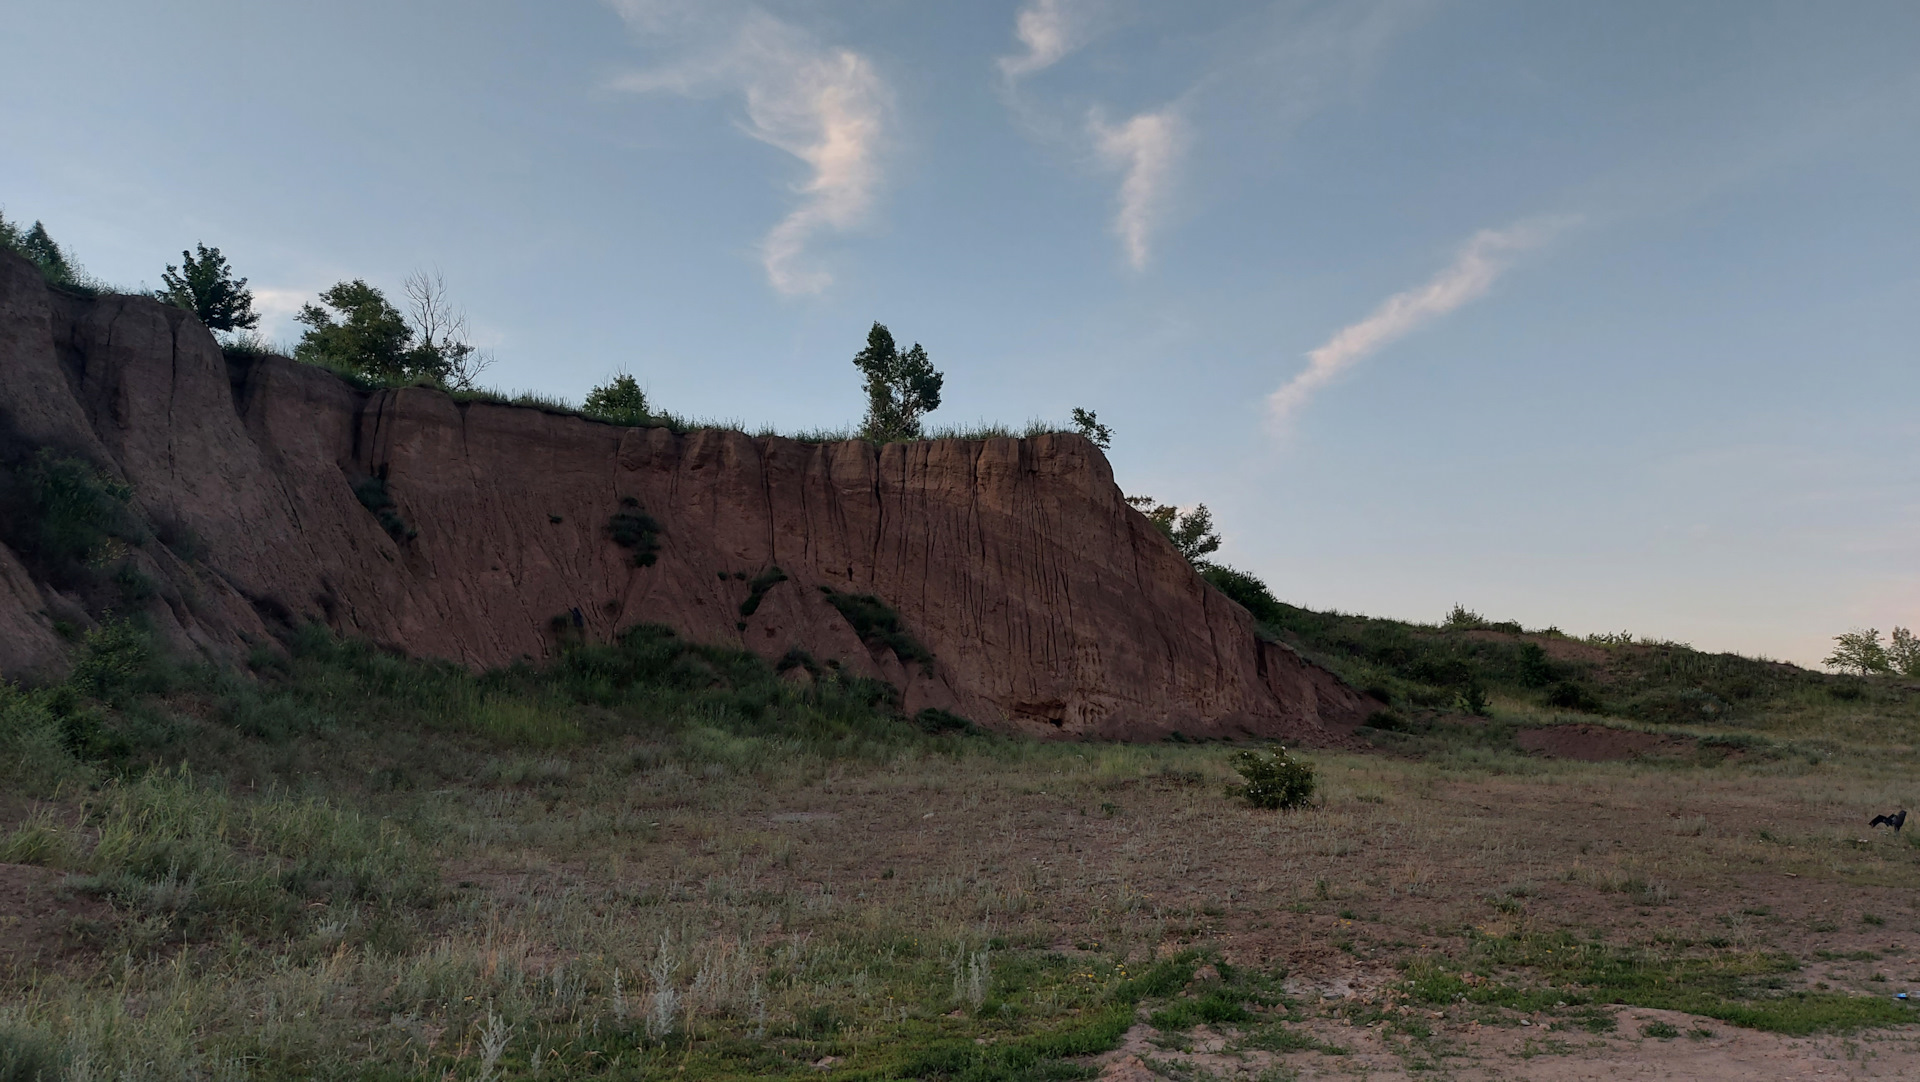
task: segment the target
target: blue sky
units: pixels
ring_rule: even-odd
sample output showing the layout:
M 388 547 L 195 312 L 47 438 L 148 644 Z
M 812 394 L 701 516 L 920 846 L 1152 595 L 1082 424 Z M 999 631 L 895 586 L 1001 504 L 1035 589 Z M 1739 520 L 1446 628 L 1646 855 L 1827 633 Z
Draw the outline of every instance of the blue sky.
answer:
M 491 383 L 571 397 L 623 369 L 675 412 L 798 429 L 851 423 L 861 403 L 852 356 L 877 318 L 948 373 L 939 423 L 1057 417 L 1084 405 L 1117 430 L 1111 458 L 1126 490 L 1214 509 L 1227 558 L 1296 603 L 1435 621 L 1455 602 L 1533 626 L 1634 633 L 1814 663 L 1847 628 L 1920 624 L 1920 8 L 1913 3 L 1353 2 L 586 0 L 540 3 L 19 0 L 7 6 L 8 63 L 0 67 L 0 211 L 43 221 L 97 277 L 135 287 L 196 240 L 221 247 L 259 292 L 272 335 L 291 340 L 293 308 L 338 279 L 361 276 L 395 293 L 409 271 L 438 268 L 497 362 Z

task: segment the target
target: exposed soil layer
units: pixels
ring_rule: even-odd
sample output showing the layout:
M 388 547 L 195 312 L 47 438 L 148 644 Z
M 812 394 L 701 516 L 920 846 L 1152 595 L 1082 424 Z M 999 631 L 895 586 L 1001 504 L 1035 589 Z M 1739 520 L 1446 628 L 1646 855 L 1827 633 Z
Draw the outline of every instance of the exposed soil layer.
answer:
M 663 624 L 698 642 L 735 644 L 771 659 L 798 656 L 894 684 L 908 713 L 940 707 L 990 727 L 1046 735 L 1152 740 L 1171 734 L 1333 743 L 1377 705 L 1286 647 L 1257 639 L 1249 614 L 1204 582 L 1148 519 L 1126 504 L 1099 449 L 1078 435 L 900 444 L 809 443 L 730 432 L 621 427 L 534 408 L 460 401 L 429 387 L 362 391 L 327 372 L 277 357 L 228 359 L 188 313 L 136 296 L 85 298 L 49 291 L 27 261 L 0 254 L 0 449 L 17 462 L 42 447 L 84 458 L 133 487 L 136 510 L 158 538 L 126 557 L 154 590 L 144 612 L 175 642 L 231 657 L 307 621 L 406 652 L 483 668 L 549 656 L 571 639 L 605 640 L 638 623 Z M 85 622 L 83 607 L 0 546 L 0 674 L 56 673 L 64 657 L 56 621 Z

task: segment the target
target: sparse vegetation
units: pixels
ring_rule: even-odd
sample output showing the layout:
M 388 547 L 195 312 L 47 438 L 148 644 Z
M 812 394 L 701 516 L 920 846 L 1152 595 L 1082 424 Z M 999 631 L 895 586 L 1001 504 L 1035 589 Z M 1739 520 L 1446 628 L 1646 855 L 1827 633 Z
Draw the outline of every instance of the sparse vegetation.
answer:
M 47 284 L 66 291 L 90 295 L 105 291 L 105 286 L 85 273 L 73 259 L 71 255 L 54 240 L 42 222 L 36 220 L 31 227 L 23 228 L 0 215 L 0 250 L 10 251 L 29 260 L 37 267 Z
M 1742 833 L 1670 828 L 1670 813 L 1829 794 L 1834 778 L 1766 762 L 1691 768 L 1571 764 L 1490 768 L 1502 759 L 1415 761 L 1327 752 L 1316 757 L 1316 799 L 1281 822 L 1217 795 L 1229 775 L 1218 747 L 1037 744 L 982 735 L 951 714 L 897 715 L 892 691 L 799 656 L 778 665 L 641 626 L 606 644 L 576 637 L 550 665 L 481 673 L 403 659 L 311 628 L 256 654 L 247 674 L 173 660 L 124 620 L 87 634 L 68 682 L 41 690 L 0 689 L 0 769 L 37 800 L 0 823 L 0 859 L 55 869 L 88 905 L 80 956 L 6 1000 L 7 1038 L 45 1063 L 149 1061 L 187 1078 L 230 1063 L 229 1076 L 523 1077 L 595 1077 L 646 1078 L 1038 1078 L 1071 1076 L 1144 1017 L 1172 1063 L 1203 1025 L 1249 1056 L 1340 1056 L 1355 1039 L 1431 1059 L 1430 1035 L 1525 1011 L 1539 1024 L 1607 1032 L 1609 1002 L 1661 1007 L 1780 1032 L 1847 1031 L 1909 1020 L 1887 996 L 1813 987 L 1793 966 L 1813 949 L 1764 938 L 1802 925 L 1789 895 L 1757 900 L 1720 876 L 1776 867 L 1884 893 L 1889 927 L 1916 873 L 1903 839 L 1859 850 L 1854 833 L 1799 827 L 1780 844 Z M 1257 946 L 1277 936 L 1293 950 L 1404 962 L 1404 977 L 1359 1000 L 1286 995 L 1286 960 Z M 1634 846 L 1596 851 L 1576 820 L 1520 830 L 1567 790 L 1608 807 L 1604 837 L 1633 837 Z M 1464 906 L 1524 925 L 1490 930 L 1429 924 L 1435 908 Z M 1657 889 L 1680 898 L 1651 930 L 1632 923 Z M 1846 770 L 1904 772 L 1906 760 L 1872 751 Z M 1882 737 L 1905 747 L 1920 719 L 1883 716 Z M 1210 946 L 1228 932 L 1246 955 L 1230 967 Z M 1595 906 L 1619 908 L 1623 919 L 1589 933 Z M 995 816 L 995 831 L 976 830 L 973 800 Z
M 768 591 L 781 582 L 788 581 L 788 576 L 776 565 L 765 569 L 748 582 L 749 594 L 739 607 L 739 613 L 743 618 L 752 616 L 757 610 Z
M 382 527 L 394 541 L 403 544 L 411 541 L 418 536 L 418 530 L 410 524 L 400 512 L 397 502 L 389 490 L 386 477 L 375 475 L 361 479 L 353 485 L 353 489 L 361 504 L 376 517 Z
M 1072 411 L 1072 423 L 1076 431 L 1103 450 L 1110 449 L 1113 432 L 1110 427 L 1099 422 L 1096 413 L 1076 406 Z
M 862 641 L 872 648 L 889 650 L 904 664 L 919 663 L 924 670 L 930 670 L 934 659 L 932 653 L 905 628 L 897 612 L 875 595 L 844 593 L 822 586 L 821 591 L 847 621 Z
M 621 508 L 612 515 L 608 524 L 609 535 L 616 544 L 632 551 L 632 561 L 635 567 L 650 567 L 657 561 L 659 548 L 658 538 L 663 529 L 659 522 L 646 512 L 634 497 L 624 497 L 621 501 Z

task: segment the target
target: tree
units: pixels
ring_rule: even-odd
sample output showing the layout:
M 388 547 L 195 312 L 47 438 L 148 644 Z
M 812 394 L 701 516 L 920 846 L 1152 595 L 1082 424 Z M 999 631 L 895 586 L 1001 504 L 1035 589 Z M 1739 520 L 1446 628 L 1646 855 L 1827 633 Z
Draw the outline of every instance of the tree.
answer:
M 869 407 L 863 423 L 863 436 L 881 442 L 916 439 L 921 435 L 921 415 L 939 408 L 944 376 L 933 368 L 923 347 L 918 343 L 904 353 L 900 352 L 891 333 L 884 325 L 875 322 L 870 330 L 866 347 L 852 361 L 864 374 Z
M 182 266 L 167 265 L 162 275 L 163 284 L 162 299 L 193 312 L 203 325 L 214 331 L 232 331 L 257 327 L 259 316 L 252 309 L 252 294 L 246 289 L 247 278 L 234 278 L 226 260 L 219 250 L 196 242 L 197 255 L 182 250 Z
M 435 359 L 411 348 L 414 334 L 405 317 L 377 290 L 361 279 L 336 284 L 318 296 L 325 308 L 312 304 L 304 305 L 295 319 L 309 327 L 294 351 L 297 359 L 350 371 L 381 382 L 404 383 L 424 377 L 438 381 L 445 375 Z
M 1098 423 L 1096 412 L 1076 407 L 1072 411 L 1072 420 L 1078 432 L 1103 450 L 1109 449 L 1112 437 L 1111 427 Z
M 1845 671 L 1852 671 L 1860 675 L 1889 672 L 1893 668 L 1886 649 L 1881 643 L 1877 629 L 1857 630 L 1834 637 L 1838 647 L 1822 663 L 1827 666 Z
M 437 272 L 417 271 L 405 280 L 404 287 L 408 305 L 408 321 L 417 339 L 415 366 L 421 369 L 439 372 L 441 382 L 455 390 L 473 390 L 479 376 L 495 363 L 491 353 L 478 349 L 468 341 L 468 327 L 465 312 L 454 307 L 448 298 L 443 277 Z
M 1903 675 L 1911 677 L 1920 677 L 1920 638 L 1916 638 L 1913 632 L 1906 628 L 1894 627 L 1891 636 L 1891 644 L 1886 651 L 1888 661 L 1891 668 Z
M 75 284 L 79 276 L 66 254 L 52 238 L 42 223 L 37 219 L 29 229 L 24 230 L 0 217 L 0 247 L 13 251 L 33 262 L 48 282 L 68 285 Z
M 1150 496 L 1126 497 L 1129 504 L 1142 512 L 1174 545 L 1189 562 L 1199 566 L 1205 565 L 1204 557 L 1219 549 L 1223 541 L 1213 530 L 1210 510 L 1203 504 L 1197 505 L 1194 510 L 1183 515 L 1176 506 L 1159 504 Z
M 618 424 L 638 426 L 647 424 L 651 416 L 645 393 L 631 374 L 619 373 L 607 383 L 594 387 L 585 400 L 583 412 L 589 416 Z

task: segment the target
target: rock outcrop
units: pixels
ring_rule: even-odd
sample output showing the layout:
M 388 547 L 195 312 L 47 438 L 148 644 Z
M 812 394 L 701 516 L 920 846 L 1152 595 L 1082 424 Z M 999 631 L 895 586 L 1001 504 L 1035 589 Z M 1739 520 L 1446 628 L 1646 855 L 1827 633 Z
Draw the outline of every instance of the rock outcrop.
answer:
M 1077 435 L 899 444 L 809 443 L 730 432 L 624 428 L 535 408 L 459 401 L 432 389 L 362 391 L 323 370 L 272 357 L 230 361 L 191 315 L 140 297 L 83 298 L 48 290 L 26 262 L 0 254 L 0 438 L 15 461 L 41 447 L 85 459 L 132 486 L 134 508 L 157 536 L 131 555 L 158 588 L 145 609 L 175 642 L 230 655 L 308 620 L 403 651 L 480 668 L 551 655 L 568 636 L 605 639 L 636 623 L 661 623 L 696 641 L 738 644 L 773 659 L 795 651 L 894 683 L 908 712 L 937 706 L 991 727 L 1043 734 L 1144 740 L 1171 734 L 1337 740 L 1372 704 L 1322 669 L 1255 635 L 1250 615 L 1200 579 L 1159 532 L 1124 501 L 1099 450 Z M 81 605 L 0 546 L 0 671 L 20 675 L 57 668 L 63 648 L 55 620 L 85 620 Z M 857 630 L 859 595 L 876 597 L 932 659 Z M 624 546 L 611 527 L 625 514 Z

